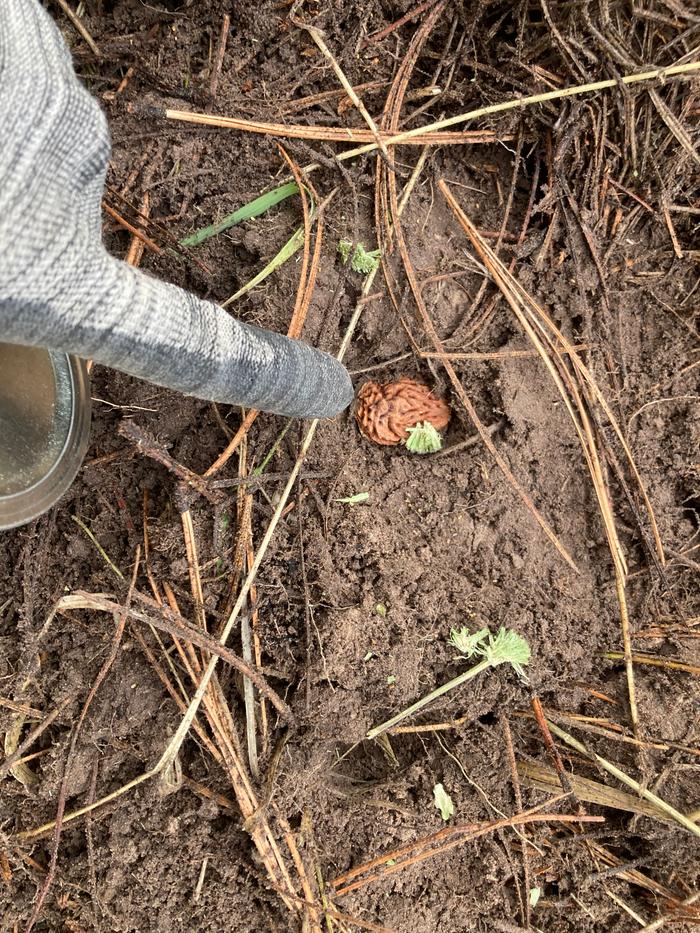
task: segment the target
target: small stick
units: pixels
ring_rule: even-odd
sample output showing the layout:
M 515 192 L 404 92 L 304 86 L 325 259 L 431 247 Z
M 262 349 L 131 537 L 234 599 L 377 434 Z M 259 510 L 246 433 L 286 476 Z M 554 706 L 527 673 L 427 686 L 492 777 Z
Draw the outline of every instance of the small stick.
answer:
M 40 719 L 43 715 L 42 711 L 28 705 L 16 702 L 6 697 L 0 697 L 0 707 L 7 708 L 31 718 Z
M 74 693 L 64 699 L 58 706 L 54 708 L 38 726 L 32 730 L 23 742 L 19 744 L 17 748 L 0 763 L 0 779 L 4 777 L 23 756 L 25 752 L 29 749 L 40 736 L 56 719 L 67 705 L 75 698 Z
M 222 501 L 222 495 L 217 491 L 211 489 L 204 478 L 183 466 L 173 459 L 161 445 L 147 432 L 128 419 L 119 424 L 118 433 L 136 445 L 142 453 L 164 466 L 186 484 L 215 505 Z
M 485 361 L 499 361 L 511 359 L 534 358 L 540 355 L 536 350 L 521 349 L 523 350 L 513 350 L 486 352 L 444 352 L 420 351 L 420 356 L 427 359 L 432 358 L 454 360 Z M 595 344 L 587 343 L 575 344 L 570 348 L 562 351 L 562 355 L 571 354 L 586 350 L 592 349 Z
M 662 203 L 661 205 L 664 218 L 671 240 L 674 252 L 678 259 L 683 259 L 683 253 L 675 229 L 669 210 L 668 204 L 666 198 L 662 196 Z
M 188 507 L 180 513 L 186 550 L 186 557 L 190 579 L 190 584 L 194 605 L 194 611 L 196 623 L 205 633 L 208 631 L 204 606 L 204 598 L 200 573 L 197 546 L 191 512 Z
M 670 659 L 662 658 L 640 654 L 632 654 L 631 658 L 633 663 L 642 664 L 682 671 L 700 676 L 700 666 L 674 659 Z M 621 652 L 610 651 L 602 654 L 603 657 L 609 660 L 625 660 L 625 655 Z
M 569 734 L 547 719 L 547 725 L 552 732 L 573 748 L 597 764 L 620 781 L 632 789 L 645 799 L 655 805 L 676 822 L 697 837 L 700 837 L 700 826 L 693 822 L 689 818 L 625 773 L 616 766 L 588 748 Z
M 683 915 L 683 909 L 692 905 L 700 899 L 700 892 L 695 892 L 675 907 L 668 913 L 642 928 L 638 933 L 654 933 L 668 923 L 676 923 L 685 919 Z
M 66 0 L 56 0 L 56 1 L 68 18 L 78 33 L 79 33 L 96 57 L 101 58 L 102 54 L 98 46 L 81 20 L 70 7 Z
M 211 74 L 209 91 L 212 102 L 215 100 L 222 69 L 230 27 L 230 16 L 226 12 L 223 17 L 222 26 L 216 55 L 215 64 Z
M 405 868 L 446 852 L 464 843 L 481 837 L 495 830 L 533 823 L 550 822 L 572 823 L 577 822 L 604 823 L 605 817 L 588 815 L 582 817 L 576 814 L 534 814 L 528 812 L 511 817 L 480 825 L 466 824 L 458 838 L 449 841 L 435 848 L 421 851 L 397 863 L 388 865 L 384 862 L 385 867 L 375 875 L 363 878 L 336 891 L 336 897 L 343 897 L 352 891 L 375 881 L 382 880 L 387 876 L 399 872 Z M 384 858 L 389 861 L 391 855 Z M 422 839 L 421 845 L 427 841 Z M 460 826 L 455 827 L 460 832 Z
M 79 518 L 75 515 L 71 515 L 72 520 L 77 524 L 93 543 L 97 549 L 100 555 L 106 563 L 119 579 L 124 580 L 124 576 L 120 569 L 115 565 L 111 559 L 88 526 Z
M 542 735 L 547 751 L 551 759 L 553 764 L 563 791 L 567 794 L 572 795 L 576 799 L 570 780 L 564 768 L 563 763 L 552 737 L 543 712 L 541 702 L 537 696 L 533 695 L 531 699 L 531 705 L 535 719 Z M 580 814 L 585 812 L 579 802 L 578 806 Z
M 127 254 L 125 258 L 125 262 L 135 268 L 139 266 L 144 252 L 144 243 L 141 237 L 133 235 L 131 243 Z M 150 215 L 150 197 L 147 191 L 143 197 L 140 216 L 148 218 Z
M 299 20 L 292 11 L 290 18 L 295 25 L 307 31 L 323 55 L 330 64 L 332 68 L 353 104 L 363 118 L 376 142 L 378 149 L 388 166 L 394 165 L 376 124 L 337 61 L 326 44 L 320 30 Z
M 140 563 L 140 545 L 137 546 L 132 576 L 124 607 L 120 607 L 115 613 L 116 625 L 110 652 L 100 669 L 83 705 L 80 715 L 73 729 L 59 792 L 49 866 L 44 881 L 38 894 L 29 920 L 26 927 L 26 933 L 31 933 L 39 917 L 44 902 L 52 886 L 58 863 L 58 855 L 68 790 L 68 785 L 76 746 L 87 713 L 101 685 L 107 676 L 117 656 L 128 617 L 128 611 L 135 585 Z
M 393 23 L 384 28 L 373 33 L 363 39 L 360 45 L 360 50 L 369 45 L 380 41 L 408 22 L 414 19 L 422 13 L 434 6 L 437 0 L 425 0 L 425 2 L 419 4 L 410 10 L 400 18 Z
M 571 815 L 542 813 L 542 811 L 553 806 L 566 798 L 567 794 L 560 794 L 518 815 L 480 823 L 458 823 L 413 841 L 362 864 L 333 879 L 329 884 L 337 890 L 359 876 L 372 869 L 386 864 L 387 860 L 393 859 L 397 860 L 418 850 L 424 850 L 428 847 L 455 836 L 462 836 L 468 838 L 473 834 L 479 834 L 503 827 L 510 827 L 530 822 L 553 820 L 560 820 L 568 822 L 576 821 L 579 816 Z M 593 820 L 599 822 L 604 820 L 600 817 L 594 817 Z M 400 868 L 404 862 L 390 868 Z M 344 893 L 348 888 L 342 888 Z
M 121 226 L 146 245 L 150 249 L 157 254 L 163 254 L 163 249 L 144 233 L 124 218 L 113 208 L 105 201 L 102 201 L 102 207 L 105 212 Z
M 204 857 L 202 863 L 198 879 L 194 893 L 193 898 L 194 903 L 198 903 L 200 898 L 205 876 L 208 862 L 208 857 Z M 227 15 L 226 19 L 228 19 Z
M 518 814 L 523 813 L 523 801 L 515 754 L 512 731 L 507 717 L 502 712 L 499 717 L 506 745 L 506 752 L 511 774 L 511 778 Z M 522 848 L 523 876 L 525 892 L 524 901 L 525 922 L 526 928 L 530 929 L 531 911 L 529 893 L 531 888 L 529 854 L 526 830 L 524 826 L 522 830 L 523 841 Z
M 238 535 L 233 580 L 237 583 L 247 557 L 247 544 L 252 535 L 252 527 L 251 523 L 253 496 L 243 488 L 238 489 Z M 257 721 L 255 703 L 255 695 L 252 683 L 248 678 L 243 678 L 243 686 L 246 728 L 246 740 L 250 770 L 253 777 L 257 782 L 260 778 L 257 732 Z M 240 628 L 242 655 L 246 663 L 253 666 L 253 655 L 250 614 L 246 611 L 241 613 Z M 244 477 L 247 471 L 247 438 L 241 444 L 239 455 L 239 476 Z M 252 587 L 248 598 L 252 599 Z M 256 664 L 260 666 L 256 653 Z
M 619 83 L 626 85 L 675 77 L 685 78 L 700 70 L 700 62 L 692 62 L 623 76 L 618 79 L 608 79 L 521 98 L 517 98 L 467 112 L 429 124 L 382 138 L 385 146 L 402 144 L 435 145 L 463 142 L 496 141 L 496 134 L 474 134 L 474 139 L 458 138 L 460 134 L 441 134 L 442 129 L 493 114 L 618 87 Z M 168 119 L 211 125 L 225 126 L 244 131 L 302 138 L 327 139 L 333 141 L 354 141 L 367 136 L 367 131 L 334 127 L 312 127 L 293 125 L 274 124 L 230 118 L 219 118 L 204 114 L 166 109 L 158 112 Z M 365 145 L 340 153 L 336 158 L 341 160 L 350 159 L 377 150 L 377 142 L 370 142 Z

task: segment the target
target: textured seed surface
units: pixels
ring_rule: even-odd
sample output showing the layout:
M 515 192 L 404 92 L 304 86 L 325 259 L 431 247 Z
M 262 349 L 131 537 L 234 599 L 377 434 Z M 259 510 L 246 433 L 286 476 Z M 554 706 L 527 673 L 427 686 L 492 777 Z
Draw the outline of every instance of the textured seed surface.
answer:
M 447 426 L 450 418 L 450 410 L 447 404 L 434 396 L 426 385 L 408 378 L 404 378 L 395 382 L 380 384 L 371 381 L 364 384 L 359 392 L 355 416 L 361 432 L 369 439 L 381 445 L 396 445 L 408 438 L 407 429 L 423 421 L 429 421 L 438 431 Z

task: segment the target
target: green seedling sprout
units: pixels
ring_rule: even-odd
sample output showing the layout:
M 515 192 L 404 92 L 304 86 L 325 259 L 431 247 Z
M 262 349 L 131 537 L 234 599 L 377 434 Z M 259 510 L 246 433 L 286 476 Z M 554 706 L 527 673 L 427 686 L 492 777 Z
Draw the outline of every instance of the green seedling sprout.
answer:
M 375 272 L 378 268 L 381 254 L 380 250 L 368 251 L 363 244 L 359 243 L 353 247 L 352 242 L 346 239 L 340 239 L 337 249 L 342 261 L 346 266 L 349 262 L 352 270 L 363 275 L 368 275 Z
M 441 436 L 433 425 L 429 421 L 420 422 L 413 427 L 407 428 L 409 436 L 404 442 L 407 450 L 413 453 L 420 454 L 427 454 L 439 451 L 442 447 L 442 440 Z
M 443 821 L 447 822 L 454 814 L 455 808 L 452 799 L 445 789 L 442 783 L 437 783 L 433 789 L 434 806 L 440 811 Z
M 344 504 L 353 505 L 359 504 L 365 502 L 369 499 L 369 492 L 361 492 L 350 496 L 338 498 L 333 501 Z
M 452 629 L 450 634 L 449 643 L 468 659 L 479 653 L 479 648 L 489 635 L 489 631 L 486 627 L 474 633 L 470 633 L 466 627 L 462 627 L 460 630 Z
M 510 664 L 521 679 L 527 681 L 524 669 L 530 661 L 530 648 L 527 642 L 514 631 L 501 627 L 495 637 L 489 633 L 476 644 L 468 644 L 473 654 L 482 658 L 476 665 L 436 689 L 390 719 L 368 731 L 367 739 L 375 738 L 427 706 L 434 700 L 442 696 L 488 669 L 506 663 Z M 462 633 L 457 633 L 458 640 L 462 640 Z

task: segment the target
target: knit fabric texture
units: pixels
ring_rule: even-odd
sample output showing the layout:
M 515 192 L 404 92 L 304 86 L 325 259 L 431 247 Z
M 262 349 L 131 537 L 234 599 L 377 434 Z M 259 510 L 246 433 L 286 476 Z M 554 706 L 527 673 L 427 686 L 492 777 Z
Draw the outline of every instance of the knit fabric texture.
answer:
M 220 307 L 131 267 L 107 253 L 101 238 L 101 200 L 111 147 L 105 115 L 74 73 L 69 52 L 55 24 L 37 0 L 0 0 L 0 313 L 0 341 L 51 348 L 74 354 L 190 395 L 295 417 L 332 417 L 349 404 L 353 393 L 347 370 L 334 358 L 301 342 L 239 322 Z

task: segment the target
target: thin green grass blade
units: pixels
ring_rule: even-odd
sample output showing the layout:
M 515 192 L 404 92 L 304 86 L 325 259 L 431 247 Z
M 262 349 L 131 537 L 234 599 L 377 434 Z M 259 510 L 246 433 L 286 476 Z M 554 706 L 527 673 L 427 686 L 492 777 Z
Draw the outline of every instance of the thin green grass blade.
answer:
M 260 215 L 287 198 L 299 192 L 296 183 L 292 182 L 280 186 L 269 192 L 260 196 L 244 205 L 218 222 L 203 228 L 180 241 L 180 245 L 184 247 L 192 247 L 200 245 L 208 239 L 221 233 L 237 224 Z
M 292 236 L 269 263 L 264 268 L 233 295 L 224 302 L 222 306 L 225 307 L 237 300 L 257 285 L 263 281 L 273 272 L 282 265 L 296 253 L 304 243 L 304 227 L 299 227 Z

